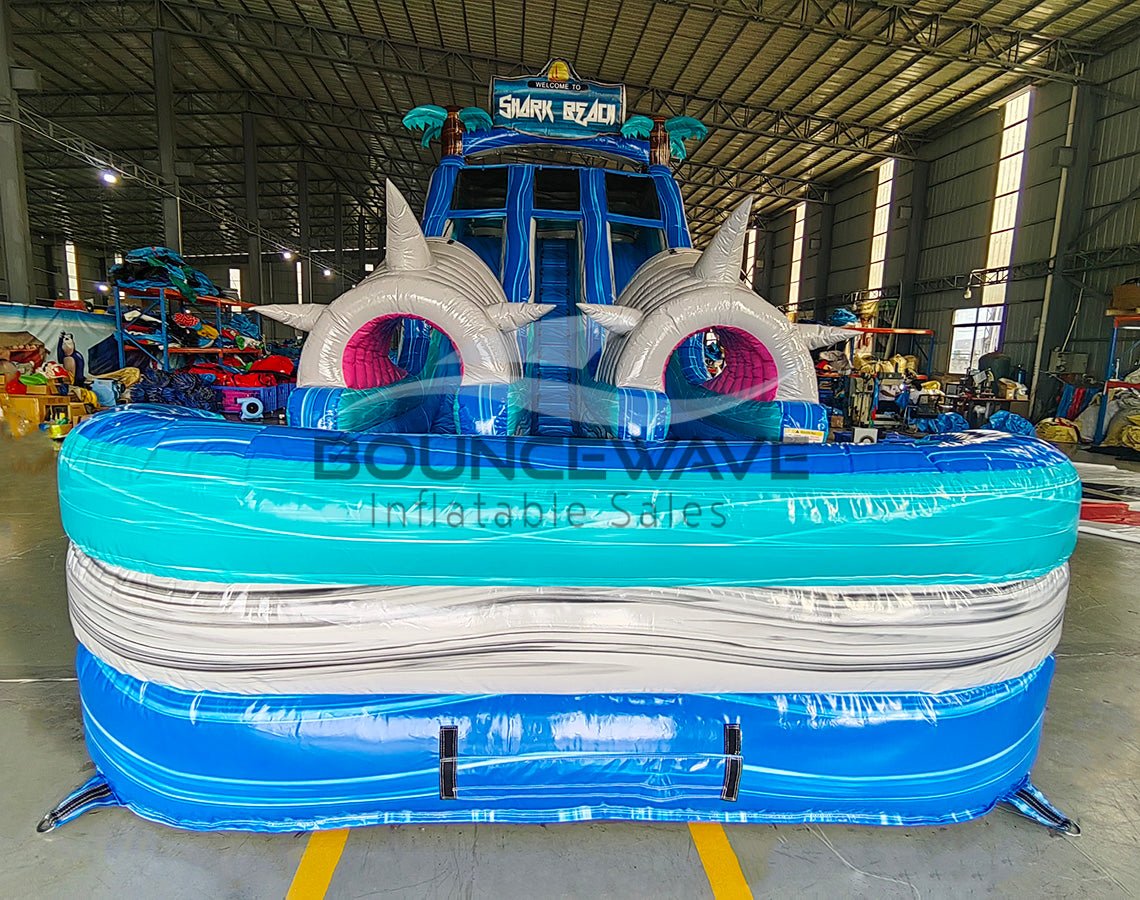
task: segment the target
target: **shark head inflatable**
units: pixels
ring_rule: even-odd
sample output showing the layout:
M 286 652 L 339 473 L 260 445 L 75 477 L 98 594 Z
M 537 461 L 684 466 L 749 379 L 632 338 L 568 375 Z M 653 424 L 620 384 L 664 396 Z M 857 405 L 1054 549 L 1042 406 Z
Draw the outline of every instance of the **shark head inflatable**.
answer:
M 463 245 L 440 238 L 426 238 L 411 208 L 390 180 L 386 184 L 386 255 L 381 266 L 370 276 L 329 304 L 264 305 L 256 309 L 263 315 L 309 333 L 300 357 L 298 385 L 358 388 L 384 386 L 397 380 L 405 374 L 391 361 L 388 352 L 393 332 L 405 318 L 423 320 L 445 334 L 454 345 L 462 367 L 462 385 L 509 384 L 522 375 L 518 345 L 512 332 L 542 317 L 554 307 L 542 304 L 509 303 L 498 280 L 476 253 Z
M 741 261 L 752 201 L 750 197 L 736 207 L 703 252 L 689 249 L 669 250 L 652 257 L 642 265 L 613 305 L 579 304 L 580 309 L 608 332 L 598 367 L 598 379 L 622 388 L 637 388 L 664 394 L 666 368 L 675 349 L 690 336 L 715 329 L 729 362 L 724 372 L 704 385 L 713 391 L 756 400 L 817 400 L 817 389 L 810 349 L 847 338 L 841 329 L 800 329 L 750 289 L 741 276 Z

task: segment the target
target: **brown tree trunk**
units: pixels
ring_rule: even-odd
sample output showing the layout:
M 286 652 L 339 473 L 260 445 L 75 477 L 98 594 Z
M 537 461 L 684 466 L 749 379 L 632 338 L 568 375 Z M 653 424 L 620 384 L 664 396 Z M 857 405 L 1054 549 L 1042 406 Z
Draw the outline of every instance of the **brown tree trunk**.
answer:
M 661 165 L 668 166 L 671 159 L 671 151 L 669 137 L 665 127 L 665 121 L 663 117 L 653 116 L 654 125 L 649 136 L 650 149 L 649 160 L 651 165 Z
M 441 134 L 442 152 L 444 156 L 461 156 L 463 152 L 463 124 L 458 115 L 459 107 L 448 107 L 445 121 L 443 125 Z

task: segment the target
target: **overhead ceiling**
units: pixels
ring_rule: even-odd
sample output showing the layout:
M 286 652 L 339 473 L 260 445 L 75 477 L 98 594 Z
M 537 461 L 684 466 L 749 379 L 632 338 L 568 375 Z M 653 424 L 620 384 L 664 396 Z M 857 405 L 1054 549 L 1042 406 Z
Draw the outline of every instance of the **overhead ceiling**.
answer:
M 439 154 L 400 126 L 401 115 L 417 103 L 486 105 L 491 75 L 537 72 L 553 55 L 570 59 L 581 77 L 627 84 L 628 112 L 696 115 L 710 127 L 710 135 L 677 170 L 699 241 L 746 191 L 757 195 L 757 214 L 774 215 L 799 200 L 824 198 L 827 186 L 888 156 L 913 157 L 928 138 L 970 110 L 1007 94 L 1026 81 L 1079 81 L 1082 64 L 1136 32 L 1140 9 L 1135 0 L 958 0 L 897 3 L 874 0 L 409 0 L 86 0 L 11 0 L 16 64 L 39 71 L 43 91 L 21 94 L 21 107 L 152 170 L 159 166 L 152 49 L 157 31 L 167 32 L 182 188 L 244 215 L 242 113 L 255 116 L 261 226 L 300 246 L 298 178 L 308 179 L 310 247 L 330 250 L 338 217 L 346 245 L 354 246 L 362 214 L 372 243 L 383 209 L 383 178 L 390 177 L 417 204 Z M 158 193 L 132 178 L 110 188 L 100 183 L 91 164 L 28 129 L 25 156 L 33 230 L 116 251 L 157 241 L 162 235 Z M 187 254 L 245 252 L 246 235 L 192 205 L 182 205 Z

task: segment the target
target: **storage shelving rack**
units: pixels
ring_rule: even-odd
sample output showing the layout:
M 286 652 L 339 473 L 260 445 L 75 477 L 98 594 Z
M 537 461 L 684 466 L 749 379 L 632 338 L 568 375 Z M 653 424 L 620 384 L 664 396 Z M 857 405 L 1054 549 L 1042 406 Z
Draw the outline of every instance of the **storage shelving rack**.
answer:
M 846 390 L 847 405 L 846 412 L 847 418 L 851 423 L 867 426 L 891 424 L 898 420 L 876 419 L 880 398 L 882 375 L 862 376 L 856 373 L 851 375 Z M 911 349 L 917 350 L 916 357 L 921 354 L 920 366 L 929 374 L 933 374 L 933 361 L 935 346 L 935 332 L 931 329 L 852 326 L 845 326 L 848 330 L 872 336 L 873 349 L 878 350 L 874 344 L 880 336 L 898 336 L 911 338 Z M 847 343 L 855 341 L 856 337 L 852 336 Z M 861 413 L 865 406 L 866 414 Z
M 260 355 L 263 351 L 259 348 L 171 347 L 168 325 L 168 316 L 172 303 L 181 307 L 211 307 L 213 312 L 214 325 L 220 333 L 227 320 L 226 311 L 236 306 L 244 310 L 255 310 L 255 304 L 223 297 L 197 295 L 190 301 L 174 288 L 131 289 L 114 285 L 113 292 L 119 367 L 125 367 L 127 346 L 140 351 L 166 371 L 170 371 L 170 356 L 189 355 L 207 356 L 236 355 Z M 143 315 L 151 316 L 160 320 L 160 329 L 156 336 L 161 342 L 147 341 L 132 336 L 127 330 L 124 315 L 124 305 L 138 305 Z M 194 311 L 202 314 L 203 309 L 199 308 Z
M 933 360 L 935 348 L 935 332 L 931 329 L 903 328 L 877 327 L 865 327 L 854 325 L 843 327 L 856 332 L 878 336 L 899 336 L 911 338 L 912 348 L 920 352 L 923 357 L 921 361 L 928 372 L 933 375 Z M 918 339 L 924 336 L 928 339 L 924 344 Z
M 1131 315 L 1118 315 L 1113 317 L 1113 328 L 1105 374 L 1105 382 L 1101 398 L 1092 445 L 1099 446 L 1104 439 L 1108 405 L 1111 390 L 1120 388 L 1140 390 L 1140 383 L 1123 381 L 1115 378 L 1116 372 L 1120 332 L 1127 330 L 1140 330 L 1140 313 Z

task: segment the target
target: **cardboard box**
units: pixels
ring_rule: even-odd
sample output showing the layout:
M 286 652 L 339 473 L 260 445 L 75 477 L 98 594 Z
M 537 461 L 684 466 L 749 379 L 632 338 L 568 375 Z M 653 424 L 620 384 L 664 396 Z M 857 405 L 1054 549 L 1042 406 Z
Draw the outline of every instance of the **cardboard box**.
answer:
M 1114 286 L 1112 296 L 1112 308 L 1119 310 L 1140 310 L 1140 284 L 1123 284 Z

